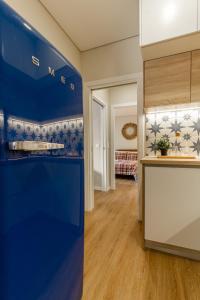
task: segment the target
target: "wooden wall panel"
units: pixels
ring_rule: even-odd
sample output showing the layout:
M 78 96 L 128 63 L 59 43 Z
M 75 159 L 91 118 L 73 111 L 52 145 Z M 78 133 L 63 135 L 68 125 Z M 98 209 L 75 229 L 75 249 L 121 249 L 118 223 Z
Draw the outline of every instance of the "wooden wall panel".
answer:
M 192 67 L 191 84 L 191 102 L 200 102 L 200 50 L 194 50 L 196 51 L 192 51 Z
M 167 105 L 171 104 L 188 103 L 190 102 L 191 71 L 191 52 L 184 53 L 157 59 L 145 62 L 144 67 L 144 83 L 145 101 L 144 106 L 147 107 Z

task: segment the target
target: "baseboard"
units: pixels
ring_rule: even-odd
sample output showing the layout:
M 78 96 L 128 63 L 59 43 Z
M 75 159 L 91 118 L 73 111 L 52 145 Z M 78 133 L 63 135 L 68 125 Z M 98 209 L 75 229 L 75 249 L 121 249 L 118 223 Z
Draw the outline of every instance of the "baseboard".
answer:
M 112 190 L 116 190 L 116 185 L 114 184 L 112 184 L 110 188 Z
M 107 188 L 103 191 L 107 192 L 111 189 L 109 185 L 108 187 L 105 187 Z
M 110 190 L 110 186 L 109 186 L 105 188 L 99 187 L 100 186 L 96 186 L 95 185 L 94 190 L 105 192 L 108 192 Z
M 190 259 L 200 261 L 200 251 L 177 246 L 166 244 L 161 243 L 153 241 L 147 240 L 144 241 L 145 248 L 163 252 L 174 255 L 179 256 Z
M 103 191 L 103 188 L 98 186 L 94 186 L 94 190 Z

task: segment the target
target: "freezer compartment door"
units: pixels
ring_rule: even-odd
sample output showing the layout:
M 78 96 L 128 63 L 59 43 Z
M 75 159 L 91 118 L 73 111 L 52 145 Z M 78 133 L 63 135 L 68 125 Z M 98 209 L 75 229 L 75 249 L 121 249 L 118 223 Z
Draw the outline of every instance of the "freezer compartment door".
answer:
M 84 230 L 83 223 L 84 206 L 83 201 L 84 192 L 83 179 L 84 173 L 83 164 L 83 160 L 62 159 L 58 158 L 53 160 L 51 158 L 43 159 L 40 158 L 36 159 L 32 158 L 29 160 L 10 162 L 6 165 L 0 165 L 0 180 L 3 184 L 1 189 L 0 208 L 0 300 L 10 300 L 14 299 L 19 300 L 67 300 L 65 299 L 76 300 L 81 298 L 76 296 L 77 290 L 81 294 L 82 286 L 83 264 L 83 234 Z

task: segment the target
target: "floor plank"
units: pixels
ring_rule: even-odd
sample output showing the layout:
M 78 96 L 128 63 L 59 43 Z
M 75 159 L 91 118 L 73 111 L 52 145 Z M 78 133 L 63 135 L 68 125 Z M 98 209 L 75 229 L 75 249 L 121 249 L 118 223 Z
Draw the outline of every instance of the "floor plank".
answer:
M 154 251 L 142 250 L 142 230 L 141 225 L 137 220 L 137 205 L 136 200 L 137 184 L 132 181 L 121 179 L 117 181 L 117 187 L 116 191 L 102 192 L 95 192 L 95 207 L 94 211 L 90 213 L 86 213 L 85 230 L 85 255 L 84 278 L 84 289 L 83 300 L 200 300 L 200 263 Z

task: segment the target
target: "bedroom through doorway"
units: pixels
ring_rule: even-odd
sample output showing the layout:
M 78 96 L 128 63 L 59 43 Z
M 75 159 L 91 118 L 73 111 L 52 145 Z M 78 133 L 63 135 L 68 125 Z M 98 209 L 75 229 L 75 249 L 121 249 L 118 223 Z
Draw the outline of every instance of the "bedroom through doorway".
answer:
M 127 105 L 123 106 L 115 106 L 113 114 L 114 114 L 114 129 L 113 141 L 114 147 L 114 166 L 115 166 L 114 170 L 113 178 L 115 188 L 118 187 L 117 183 L 121 182 L 130 182 L 136 183 L 137 179 L 137 167 L 138 163 L 137 142 L 137 106 L 133 105 Z
M 134 189 L 137 189 L 137 174 L 138 160 L 137 129 L 137 84 L 132 83 L 92 91 L 92 137 L 93 141 L 92 145 L 93 165 L 93 180 L 94 202 L 94 208 L 96 204 L 96 199 L 104 193 L 104 197 L 113 190 L 123 189 L 125 184 L 128 188 L 134 186 Z

